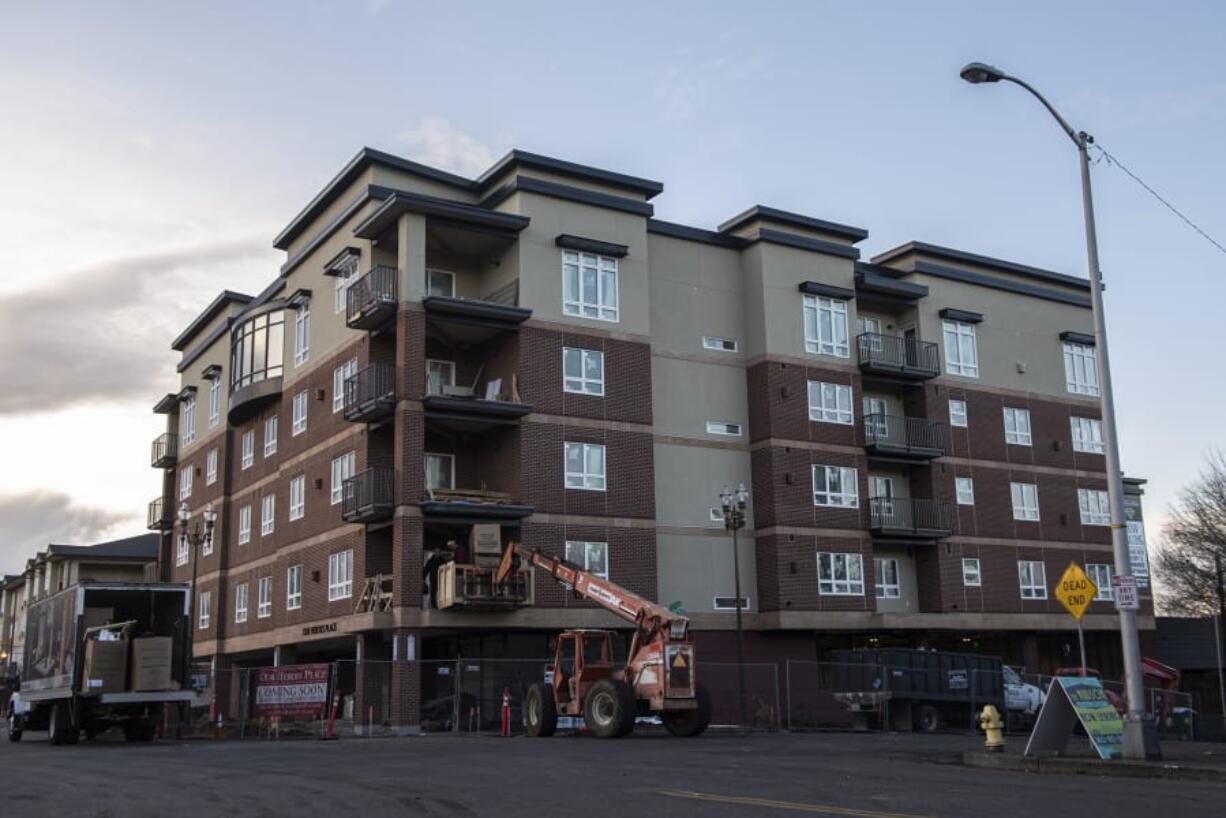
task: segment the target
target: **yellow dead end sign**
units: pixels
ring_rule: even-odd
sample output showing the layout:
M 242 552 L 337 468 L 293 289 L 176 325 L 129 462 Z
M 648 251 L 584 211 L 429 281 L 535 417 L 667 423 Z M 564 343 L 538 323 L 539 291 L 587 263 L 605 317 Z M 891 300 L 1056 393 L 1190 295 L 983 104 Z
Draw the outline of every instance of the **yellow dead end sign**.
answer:
M 1060 578 L 1055 589 L 1055 596 L 1071 615 L 1079 622 L 1098 592 L 1098 588 L 1081 567 L 1074 562 L 1070 562 Z

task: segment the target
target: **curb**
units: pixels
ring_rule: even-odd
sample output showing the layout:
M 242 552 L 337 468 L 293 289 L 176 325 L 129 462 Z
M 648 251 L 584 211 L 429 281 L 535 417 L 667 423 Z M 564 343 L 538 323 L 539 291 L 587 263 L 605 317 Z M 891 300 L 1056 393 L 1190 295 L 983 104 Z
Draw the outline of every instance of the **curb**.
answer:
M 1062 757 L 1029 757 L 973 751 L 960 754 L 963 766 L 981 769 L 1067 775 L 1093 775 L 1107 777 L 1193 781 L 1204 781 L 1226 783 L 1226 769 L 1211 767 L 1188 766 L 1174 763 L 1125 761 L 1108 762 L 1099 760 Z

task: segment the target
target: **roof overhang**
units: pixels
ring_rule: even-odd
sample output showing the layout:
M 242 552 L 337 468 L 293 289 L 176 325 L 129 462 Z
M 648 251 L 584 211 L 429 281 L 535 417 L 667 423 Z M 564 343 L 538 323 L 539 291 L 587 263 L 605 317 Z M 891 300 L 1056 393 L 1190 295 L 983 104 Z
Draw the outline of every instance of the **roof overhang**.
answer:
M 460 224 L 513 235 L 525 229 L 531 221 L 528 217 L 494 211 L 485 208 L 407 192 L 396 192 L 391 195 L 369 216 L 355 227 L 353 232 L 356 237 L 366 239 L 376 239 L 397 223 L 401 215 L 408 213 L 416 213 Z

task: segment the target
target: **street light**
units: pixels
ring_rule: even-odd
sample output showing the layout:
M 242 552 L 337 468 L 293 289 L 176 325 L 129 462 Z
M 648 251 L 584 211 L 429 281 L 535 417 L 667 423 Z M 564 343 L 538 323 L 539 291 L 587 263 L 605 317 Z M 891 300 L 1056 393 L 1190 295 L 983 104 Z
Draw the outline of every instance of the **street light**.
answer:
M 745 673 L 742 620 L 742 600 L 739 570 L 738 537 L 737 532 L 745 526 L 748 493 L 743 483 L 740 483 L 735 493 L 725 485 L 720 497 L 725 529 L 732 532 L 736 629 L 736 644 L 741 725 L 747 725 L 747 717 Z
M 190 665 L 192 657 L 192 644 L 194 640 L 194 629 L 193 622 L 196 615 L 196 603 L 198 556 L 201 549 L 206 543 L 211 544 L 216 520 L 216 514 L 211 503 L 207 505 L 203 513 L 203 520 L 193 527 L 189 527 L 190 513 L 187 503 L 183 502 L 179 507 L 178 514 L 180 542 L 187 545 L 192 549 L 191 562 L 191 579 L 183 663 L 183 685 L 190 684 Z
M 1096 358 L 1101 389 L 1102 426 L 1108 487 L 1111 528 L 1116 576 L 1132 576 L 1126 530 L 1122 473 L 1120 469 L 1113 394 L 1109 363 L 1100 271 L 1087 148 L 1095 141 L 1085 131 L 1076 131 L 1037 90 L 1024 81 L 988 64 L 973 62 L 961 69 L 960 76 L 969 83 L 980 84 L 1007 81 L 1024 88 L 1044 106 L 1077 147 L 1080 163 L 1084 216 L 1095 340 Z M 1127 713 L 1124 719 L 1123 754 L 1126 759 L 1161 759 L 1157 735 L 1145 705 L 1138 635 L 1135 610 L 1118 609 L 1127 696 Z

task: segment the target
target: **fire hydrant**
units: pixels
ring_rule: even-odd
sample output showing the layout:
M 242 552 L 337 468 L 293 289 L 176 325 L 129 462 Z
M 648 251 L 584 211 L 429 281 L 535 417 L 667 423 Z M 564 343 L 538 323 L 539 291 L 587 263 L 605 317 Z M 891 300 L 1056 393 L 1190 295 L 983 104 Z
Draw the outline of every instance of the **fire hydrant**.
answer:
M 1005 744 L 1003 732 L 1005 725 L 996 707 L 989 704 L 983 708 L 978 720 L 979 727 L 985 732 L 985 749 L 989 752 L 1003 752 Z

